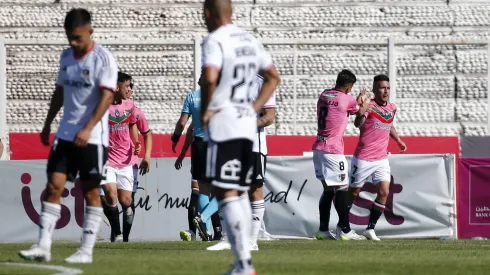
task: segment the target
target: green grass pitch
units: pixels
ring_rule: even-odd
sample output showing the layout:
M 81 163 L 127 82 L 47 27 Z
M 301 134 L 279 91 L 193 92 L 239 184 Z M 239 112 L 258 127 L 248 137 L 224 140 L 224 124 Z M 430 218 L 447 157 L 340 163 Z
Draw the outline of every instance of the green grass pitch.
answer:
M 259 275 L 355 274 L 370 275 L 381 275 L 424 274 L 437 275 L 460 274 L 464 275 L 477 274 L 490 274 L 490 241 L 450 241 L 428 240 L 385 240 L 380 242 L 362 241 L 279 240 L 275 241 L 259 242 L 260 251 L 252 253 L 254 265 Z M 196 242 L 153 242 L 107 243 L 96 243 L 93 265 L 72 265 L 64 263 L 63 259 L 76 251 L 77 243 L 54 243 L 52 251 L 52 261 L 47 264 L 81 269 L 84 274 L 104 275 L 123 274 L 197 275 L 217 275 L 225 273 L 233 260 L 231 251 L 206 251 L 205 248 L 212 243 Z M 40 263 L 23 261 L 17 254 L 18 250 L 29 248 L 31 244 L 0 244 L 0 270 L 0 274 L 14 275 L 19 274 L 54 274 L 60 271 L 29 267 L 6 266 L 1 263 L 9 262 L 20 263 Z

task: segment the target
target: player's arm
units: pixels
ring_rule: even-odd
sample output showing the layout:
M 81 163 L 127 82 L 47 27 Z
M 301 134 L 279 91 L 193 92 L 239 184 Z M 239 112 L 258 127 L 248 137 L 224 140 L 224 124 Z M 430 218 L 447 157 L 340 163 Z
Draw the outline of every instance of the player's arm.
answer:
M 266 127 L 270 125 L 274 122 L 275 116 L 275 109 L 273 108 L 263 108 L 262 111 L 262 116 L 257 119 L 257 126 L 260 128 Z
M 395 128 L 396 127 L 392 125 L 390 131 L 390 137 L 396 142 L 399 147 L 401 151 L 401 152 L 405 152 L 407 149 L 407 148 L 406 144 L 402 141 L 397 132 Z
M 130 138 L 133 143 L 135 147 L 135 154 L 139 154 L 141 150 L 141 144 L 139 140 L 138 131 L 137 127 L 135 123 L 130 123 L 129 128 L 130 126 Z
M 138 120 L 137 125 L 139 132 L 143 135 L 145 148 L 145 154 L 143 159 L 140 164 L 140 174 L 143 175 L 149 172 L 150 168 L 151 155 L 152 149 L 152 134 L 145 117 L 144 113 L 141 110 L 140 113 Z
M 185 157 L 185 153 L 186 154 L 194 139 L 193 135 L 194 127 L 192 123 L 187 130 L 186 135 L 185 141 L 180 154 L 183 157 Z
M 55 90 L 54 91 L 50 102 L 50 106 L 44 123 L 43 129 L 41 133 L 41 140 L 44 145 L 49 145 L 49 135 L 51 131 L 51 125 L 54 119 L 57 115 L 63 105 L 63 87 L 61 86 L 56 86 Z
M 180 139 L 180 137 L 190 117 L 190 113 L 186 113 L 182 112 L 180 117 L 177 123 L 176 123 L 174 131 L 171 137 L 172 143 L 172 150 L 175 154 L 176 151 L 175 150 L 176 146 Z
M 256 112 L 260 111 L 263 107 L 266 102 L 270 99 L 280 82 L 280 77 L 278 72 L 272 61 L 271 57 L 265 50 L 261 44 L 260 46 L 260 62 L 259 66 L 260 72 L 259 74 L 264 78 L 263 83 L 260 91 L 255 101 L 253 106 Z
M 201 88 L 201 101 L 200 118 L 202 123 L 201 126 L 206 128 L 207 122 L 211 116 L 213 112 L 208 112 L 208 107 L 215 90 L 217 86 L 218 81 L 223 62 L 223 54 L 222 49 L 219 43 L 213 39 L 208 37 L 203 44 L 203 82 Z

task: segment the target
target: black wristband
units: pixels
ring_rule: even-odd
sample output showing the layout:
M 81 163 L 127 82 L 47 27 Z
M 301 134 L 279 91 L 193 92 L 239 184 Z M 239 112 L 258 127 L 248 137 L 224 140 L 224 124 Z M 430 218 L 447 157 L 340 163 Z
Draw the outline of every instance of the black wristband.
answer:
M 179 143 L 178 142 L 180 139 L 180 135 L 174 134 L 173 134 L 171 138 L 171 141 L 175 143 Z

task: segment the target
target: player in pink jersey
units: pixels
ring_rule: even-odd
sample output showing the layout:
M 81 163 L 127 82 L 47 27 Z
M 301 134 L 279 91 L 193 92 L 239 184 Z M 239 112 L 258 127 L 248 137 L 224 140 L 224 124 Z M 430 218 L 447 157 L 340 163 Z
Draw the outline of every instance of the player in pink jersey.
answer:
M 141 176 L 149 172 L 151 154 L 152 146 L 152 136 L 151 131 L 148 124 L 145 116 L 142 110 L 136 106 L 134 106 L 134 115 L 136 119 L 136 125 L 139 132 L 144 138 L 145 153 L 144 157 L 139 166 L 138 165 L 138 154 L 133 153 L 135 149 L 134 144 L 131 144 L 131 153 L 132 157 L 131 164 L 133 168 L 133 180 L 132 203 L 131 202 L 132 215 L 128 215 L 123 211 L 123 242 L 128 242 L 131 229 L 134 218 L 135 212 L 135 195 L 137 191 L 138 187 L 138 168 Z M 129 93 L 129 98 L 133 101 L 133 85 L 131 82 Z
M 139 154 L 140 146 L 137 134 L 136 118 L 134 114 L 134 102 L 129 99 L 129 86 L 131 81 L 131 77 L 124 73 L 118 72 L 117 91 L 115 98 L 109 109 L 109 145 L 108 162 L 106 180 L 101 182 L 101 188 L 105 198 L 104 212 L 110 223 L 112 231 L 111 236 L 111 242 L 118 242 L 123 241 L 119 219 L 119 212 L 117 204 L 118 200 L 122 207 L 125 215 L 131 216 L 132 212 L 131 205 L 132 201 L 133 181 L 133 172 L 131 163 L 133 155 L 131 148 L 132 143 L 136 144 L 136 150 Z
M 369 99 L 363 90 L 356 99 L 348 94 L 351 90 L 356 81 L 356 76 L 348 70 L 342 70 L 337 77 L 335 88 L 323 91 L 320 95 L 317 104 L 317 112 L 318 126 L 317 139 L 312 147 L 313 153 L 313 159 L 316 176 L 322 183 L 324 190 L 319 202 L 320 220 L 320 227 L 318 232 L 315 237 L 320 240 L 329 238 L 336 240 L 361 240 L 365 238 L 357 234 L 350 228 L 349 215 L 348 195 L 347 191 L 348 183 L 347 161 L 344 155 L 344 148 L 343 135 L 347 125 L 349 115 L 355 115 L 362 118 L 369 107 Z M 331 233 L 328 229 L 331 205 L 335 195 L 335 207 L 339 216 L 339 221 L 337 227 L 336 234 Z
M 381 240 L 376 235 L 374 231 L 375 225 L 385 209 L 385 205 L 389 192 L 391 177 L 390 165 L 387 156 L 388 145 L 390 136 L 396 141 L 401 151 L 405 152 L 407 148 L 405 144 L 398 135 L 393 124 L 397 106 L 389 101 L 390 89 L 389 77 L 385 75 L 378 75 L 374 77 L 373 86 L 374 100 L 370 102 L 370 108 L 364 115 L 356 117 L 355 126 L 360 128 L 360 139 L 352 161 L 350 183 L 351 203 L 358 197 L 362 187 L 369 176 L 371 176 L 373 183 L 377 185 L 378 189 L 377 195 L 370 212 L 369 224 L 366 230 L 363 234 L 368 239 L 377 241 Z

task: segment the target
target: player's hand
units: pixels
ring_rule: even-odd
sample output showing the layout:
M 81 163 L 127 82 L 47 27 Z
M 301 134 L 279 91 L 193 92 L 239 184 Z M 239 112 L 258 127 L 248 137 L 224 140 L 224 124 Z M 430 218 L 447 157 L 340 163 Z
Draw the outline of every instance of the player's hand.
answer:
M 407 147 L 405 143 L 401 140 L 400 139 L 397 143 L 399 148 L 400 148 L 401 151 L 400 152 L 402 153 L 406 151 L 407 149 Z
M 40 134 L 41 141 L 43 145 L 48 146 L 50 145 L 49 138 L 50 133 L 51 131 L 50 126 L 44 126 L 42 132 Z
M 363 105 L 365 102 L 370 101 L 369 97 L 367 95 L 367 91 L 369 91 L 365 88 L 362 88 L 360 93 L 359 94 L 357 98 L 357 102 L 359 105 Z
M 90 138 L 91 134 L 91 129 L 85 128 L 84 128 L 78 132 L 75 138 L 75 145 L 79 147 L 86 147 Z
M 175 154 L 176 153 L 176 149 L 177 143 L 176 142 L 172 142 L 172 150 Z
M 142 147 L 140 142 L 138 142 L 140 141 L 136 142 L 135 147 L 135 155 L 139 155 L 139 154 L 141 151 Z
M 215 113 L 216 112 L 210 111 L 206 111 L 204 115 L 201 119 L 201 125 L 203 128 L 207 128 L 209 120 Z
M 174 166 L 176 170 L 180 170 L 182 166 L 182 162 L 184 157 L 182 155 L 178 155 L 180 156 L 176 159 Z
M 145 157 L 141 162 L 139 168 L 139 173 L 140 175 L 144 175 L 150 171 L 150 159 Z

